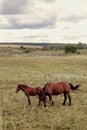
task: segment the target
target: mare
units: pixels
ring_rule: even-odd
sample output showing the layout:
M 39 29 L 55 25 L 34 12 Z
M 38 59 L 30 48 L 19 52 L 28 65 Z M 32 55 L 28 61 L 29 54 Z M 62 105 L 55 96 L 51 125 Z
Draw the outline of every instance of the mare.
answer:
M 71 83 L 65 82 L 58 82 L 56 83 L 46 83 L 44 87 L 43 88 L 43 102 L 45 107 L 46 105 L 46 96 L 48 95 L 49 96 L 51 105 L 54 105 L 54 102 L 52 100 L 52 95 L 59 95 L 63 93 L 64 97 L 64 101 L 62 105 L 66 105 L 65 104 L 68 96 L 69 102 L 69 106 L 71 106 L 71 99 L 70 90 L 73 89 L 71 90 L 75 90 L 81 85 L 79 84 L 74 87 Z
M 43 99 L 42 94 L 42 88 L 40 87 L 36 87 L 34 88 L 26 86 L 28 85 L 19 84 L 16 89 L 16 93 L 17 93 L 21 90 L 24 92 L 28 99 L 29 106 L 31 104 L 30 97 L 30 96 L 34 96 L 38 95 L 39 100 L 38 105 L 38 106 L 42 104 Z

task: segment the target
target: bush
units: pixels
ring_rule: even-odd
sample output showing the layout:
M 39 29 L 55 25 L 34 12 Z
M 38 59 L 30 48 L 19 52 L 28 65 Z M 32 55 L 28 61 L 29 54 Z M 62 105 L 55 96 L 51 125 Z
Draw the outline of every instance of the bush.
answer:
M 34 50 L 31 48 L 26 48 L 24 51 L 24 53 L 30 53 Z
M 77 54 L 80 54 L 80 51 L 77 51 Z
M 20 46 L 21 49 L 27 49 L 23 46 Z
M 65 53 L 76 53 L 77 49 L 76 46 L 72 45 L 68 45 L 70 44 L 64 46 L 66 47 L 65 48 L 64 47 Z
M 23 53 L 30 53 L 35 49 L 31 48 L 27 48 L 23 46 L 21 46 L 20 49 L 21 49 Z

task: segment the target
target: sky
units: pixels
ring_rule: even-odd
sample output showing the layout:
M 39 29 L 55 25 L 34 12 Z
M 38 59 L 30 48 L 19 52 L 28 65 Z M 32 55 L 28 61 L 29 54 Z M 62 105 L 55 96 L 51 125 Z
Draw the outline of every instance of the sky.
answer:
M 0 42 L 41 42 L 60 43 L 79 43 L 77 42 L 87 43 L 87 0 L 0 0 Z

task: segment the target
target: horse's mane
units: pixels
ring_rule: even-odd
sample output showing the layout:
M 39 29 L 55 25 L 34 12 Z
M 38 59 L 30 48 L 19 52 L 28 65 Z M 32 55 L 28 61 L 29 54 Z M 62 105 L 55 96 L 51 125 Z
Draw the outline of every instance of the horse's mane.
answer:
M 29 87 L 29 86 L 21 84 L 18 85 L 24 87 Z
M 46 87 L 48 83 L 48 82 L 44 85 L 43 90 L 44 92 Z

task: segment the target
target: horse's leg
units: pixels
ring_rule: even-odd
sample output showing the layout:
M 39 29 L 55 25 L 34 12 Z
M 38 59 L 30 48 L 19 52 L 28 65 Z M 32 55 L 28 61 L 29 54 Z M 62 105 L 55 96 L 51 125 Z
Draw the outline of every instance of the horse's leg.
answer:
M 64 93 L 64 103 L 63 101 L 62 105 L 65 105 L 67 98 L 67 96 L 65 92 Z
M 38 106 L 41 105 L 42 105 L 42 100 L 40 96 L 38 96 L 39 99 Z
M 43 100 L 42 100 L 45 108 L 46 106 L 46 95 L 44 95 L 43 98 Z
M 38 106 L 42 105 L 41 104 L 41 102 L 39 98 Z
M 38 107 L 40 104 L 40 96 L 38 96 L 39 100 L 38 103 Z
M 70 93 L 67 94 L 69 101 L 69 106 L 71 106 L 71 97 Z
M 29 95 L 27 95 L 29 105 L 31 105 L 31 103 Z
M 54 105 L 54 102 L 52 100 L 52 96 L 49 94 L 48 94 L 50 105 Z

